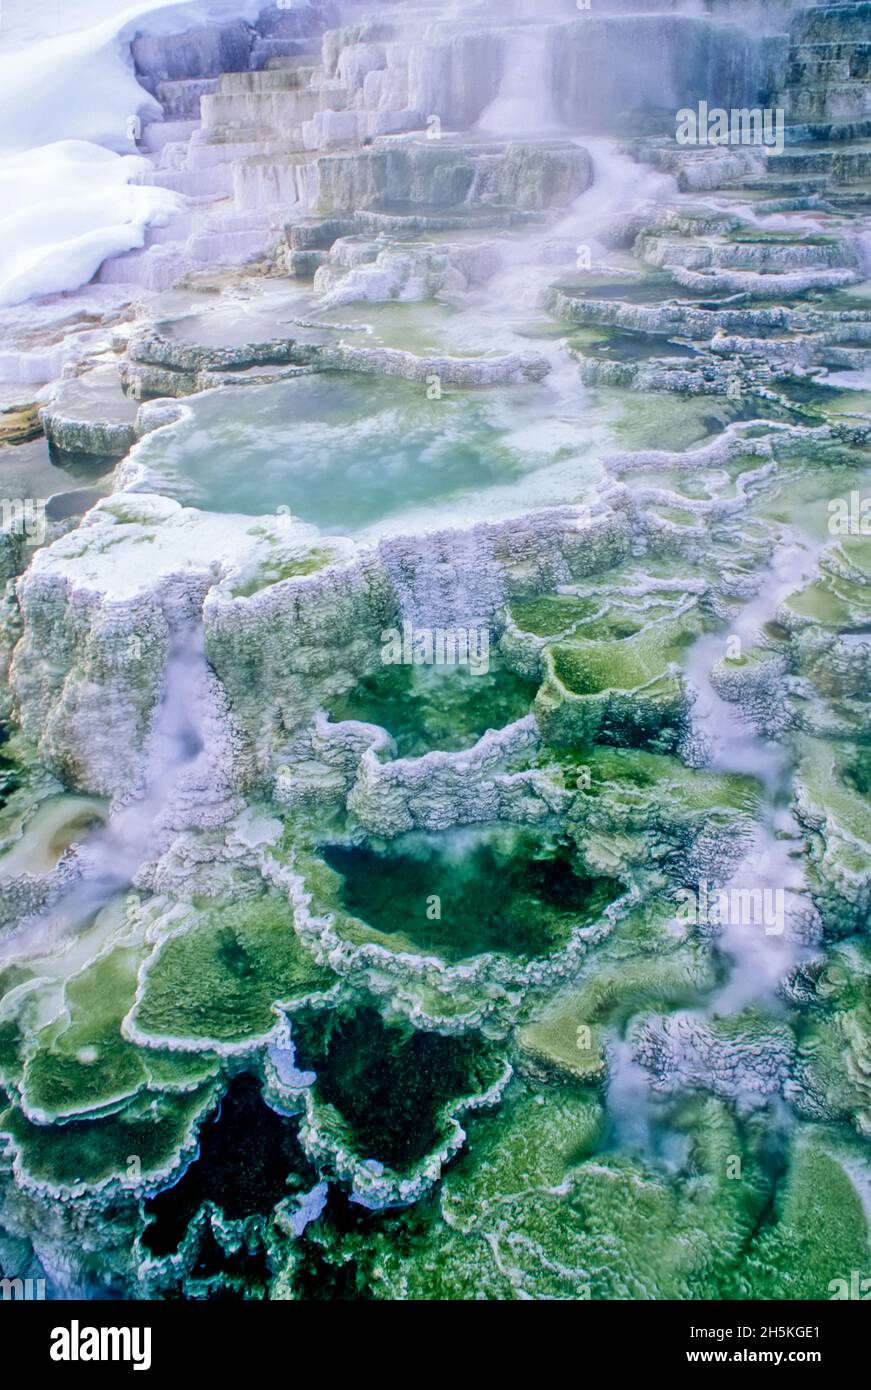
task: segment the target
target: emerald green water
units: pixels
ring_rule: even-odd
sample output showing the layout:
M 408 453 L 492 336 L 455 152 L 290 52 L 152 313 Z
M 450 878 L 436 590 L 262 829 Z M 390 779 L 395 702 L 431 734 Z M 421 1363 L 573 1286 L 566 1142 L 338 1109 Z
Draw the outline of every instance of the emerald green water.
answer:
M 491 1048 L 476 1037 L 451 1038 L 407 1028 L 385 1027 L 376 1009 L 363 1007 L 350 1018 L 339 1022 L 324 1015 L 297 1020 L 298 1057 L 317 1074 L 317 1096 L 338 1111 L 360 1149 L 374 1160 L 402 1168 L 423 1157 L 445 1132 L 441 1111 L 454 1098 L 465 1096 L 491 1085 L 497 1073 Z
M 82 522 L 91 494 L 50 509 L 46 547 L 23 557 L 1 536 L 0 820 L 0 1276 L 45 1272 L 52 1297 L 402 1301 L 829 1300 L 842 1280 L 871 1279 L 871 944 L 871 540 L 832 529 L 829 503 L 871 491 L 868 369 L 820 371 L 834 339 L 864 349 L 870 287 L 782 292 L 770 246 L 869 248 L 863 183 L 837 184 L 770 226 L 757 201 L 773 194 L 779 174 L 684 196 L 654 163 L 664 150 L 589 138 L 596 183 L 575 205 L 525 220 L 496 198 L 501 137 L 480 166 L 481 206 L 449 231 L 369 224 L 343 208 L 290 223 L 329 257 L 329 274 L 291 276 L 283 247 L 266 266 L 215 269 L 120 311 L 171 342 L 215 350 L 279 338 L 490 361 L 504 352 L 540 353 L 551 370 L 538 382 L 474 388 L 331 370 L 255 386 L 253 373 L 185 398 L 179 421 L 144 437 L 114 483 L 137 491 Z M 419 612 L 489 628 L 488 669 L 378 664 L 386 624 Z M 478 9 L 472 27 L 435 7 L 414 49 L 421 64 L 431 41 L 454 69 L 458 99 L 478 81 L 461 54 L 527 54 L 541 26 Z M 415 269 L 400 296 L 322 306 L 318 289 L 360 250 L 431 267 L 443 251 L 457 263 L 437 285 Z M 767 294 L 692 291 L 641 264 L 637 234 L 679 248 L 681 265 L 760 254 Z M 680 390 L 585 386 L 576 357 L 640 365 L 663 356 L 701 363 Z M 547 312 L 555 285 L 602 321 L 668 303 L 676 337 L 571 322 Z M 0 449 L 10 497 L 64 492 L 41 443 Z M 737 350 L 679 332 L 680 305 L 733 311 Z M 706 66 L 748 59 L 739 26 L 691 19 Z M 379 142 L 326 155 L 320 172 L 369 194 Z M 763 892 L 783 895 L 782 931 L 740 920 L 742 905 Z M 663 101 L 681 72 L 666 35 L 638 67 L 663 62 Z M 529 199 L 540 171 L 530 131 L 517 191 Z M 122 754 L 146 765 L 147 799 L 131 774 L 112 798 Z M 464 254 L 493 256 L 480 282 L 465 282 Z M 672 108 L 656 106 L 638 124 L 664 134 Z M 31 333 L 46 361 L 60 354 L 35 317 Z M 178 516 L 150 492 L 222 517 Z M 388 140 L 391 178 L 415 140 Z M 747 376 L 741 396 L 724 390 L 731 365 Z M 484 128 L 448 138 L 484 150 Z M 280 530 L 286 514 L 325 535 Z M 401 73 L 405 45 L 390 43 L 390 70 Z M 589 241 L 591 273 L 570 269 Z M 725 918 L 701 908 L 729 896 Z M 592 503 L 594 526 L 568 508 Z
M 510 670 L 491 652 L 486 673 L 474 674 L 467 668 L 427 666 L 383 666 L 372 676 L 364 679 L 342 699 L 332 703 L 328 712 L 334 722 L 353 719 L 383 727 L 393 736 L 398 757 L 417 757 L 435 749 L 454 751 L 472 746 L 489 729 L 499 730 L 528 714 L 536 693 L 538 683 L 527 681 Z
M 187 402 L 190 415 L 168 430 L 146 437 L 136 454 L 153 487 L 185 503 L 220 512 L 269 513 L 280 507 L 327 533 L 355 533 L 402 516 L 418 517 L 423 510 L 461 517 L 491 492 L 516 511 L 522 499 L 510 500 L 518 484 L 540 471 L 542 494 L 572 501 L 578 486 L 561 482 L 567 460 L 582 451 L 583 437 L 570 429 L 568 420 L 557 430 L 540 430 L 540 398 L 532 385 L 507 386 L 497 393 L 445 386 L 440 398 L 428 399 L 428 385 L 366 375 L 324 373 L 242 390 L 208 392 Z M 580 401 L 572 413 L 580 420 Z
M 546 956 L 564 944 L 576 926 L 592 923 L 621 890 L 616 880 L 588 878 L 574 869 L 567 846 L 522 833 L 469 831 L 438 836 L 415 836 L 397 840 L 386 852 L 366 846 L 327 845 L 323 852 L 327 864 L 341 877 L 340 896 L 344 909 L 387 936 L 406 940 L 449 961 L 462 961 L 490 951 L 531 958 Z

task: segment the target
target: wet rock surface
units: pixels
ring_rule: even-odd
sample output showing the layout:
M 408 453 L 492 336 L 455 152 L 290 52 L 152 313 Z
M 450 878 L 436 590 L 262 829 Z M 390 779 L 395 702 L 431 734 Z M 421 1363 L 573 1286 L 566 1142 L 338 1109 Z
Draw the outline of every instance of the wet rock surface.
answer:
M 493 10 L 319 5 L 132 43 L 134 67 L 165 116 L 143 132 L 151 182 L 183 194 L 186 209 L 102 269 L 93 287 L 9 314 L 0 452 L 10 493 L 2 520 L 0 824 L 0 1261 L 40 1269 L 57 1295 L 310 1298 L 827 1298 L 830 1280 L 868 1262 L 871 784 L 868 753 L 871 377 L 868 5 L 793 6 L 756 34 L 737 11 L 579 14 L 554 2 L 543 15 Z M 717 93 L 724 106 L 778 105 L 785 117 L 784 148 L 677 144 L 674 112 Z M 43 510 L 23 506 L 37 450 L 51 450 Z

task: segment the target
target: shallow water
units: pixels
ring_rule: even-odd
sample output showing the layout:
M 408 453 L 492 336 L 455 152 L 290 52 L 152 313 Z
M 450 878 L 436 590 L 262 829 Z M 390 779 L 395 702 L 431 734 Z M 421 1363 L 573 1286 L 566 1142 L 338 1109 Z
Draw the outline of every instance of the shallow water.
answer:
M 385 853 L 362 846 L 327 846 L 323 857 L 341 877 L 340 896 L 345 909 L 385 935 L 407 940 L 450 961 L 461 961 L 491 951 L 526 957 L 543 956 L 563 945 L 573 927 L 593 921 L 621 889 L 615 881 L 585 879 L 574 872 L 566 851 L 535 838 L 496 830 L 492 832 L 454 832 L 444 836 L 415 836 L 394 842 Z
M 453 667 L 395 666 L 384 667 L 330 706 L 329 713 L 333 721 L 358 720 L 386 729 L 393 739 L 398 757 L 417 757 L 434 750 L 454 751 L 473 746 L 488 729 L 502 729 L 529 713 L 538 685 L 512 673 L 494 656 L 488 656 L 486 673 Z
M 151 487 L 190 505 L 225 512 L 259 515 L 283 508 L 326 533 L 368 538 L 425 524 L 427 528 L 487 516 L 492 520 L 540 505 L 578 500 L 597 471 L 591 457 L 593 439 L 578 432 L 583 402 L 564 402 L 560 414 L 541 429 L 541 392 L 533 386 L 504 387 L 494 397 L 485 392 L 446 388 L 440 399 L 427 400 L 427 386 L 344 374 L 324 374 L 234 392 L 210 392 L 190 402 L 191 417 L 143 441 L 135 456 Z
M 748 309 L 743 293 L 692 294 L 634 254 L 638 229 L 705 248 L 684 226 L 701 212 L 739 216 L 741 249 L 846 236 L 869 270 L 861 200 L 828 211 L 760 212 L 764 186 L 682 194 L 673 175 L 617 151 L 629 84 L 607 140 L 559 124 L 570 97 L 550 80 L 566 56 L 532 4 L 504 15 L 450 11 L 439 55 L 412 11 L 414 81 L 435 94 L 448 49 L 463 69 L 450 98 L 468 102 L 470 143 L 556 134 L 589 150 L 595 182 L 572 206 L 533 222 L 471 216 L 461 230 L 383 237 L 388 253 L 491 242 L 498 266 L 483 284 L 376 302 L 342 292 L 338 252 L 318 281 L 244 270 L 144 298 L 137 315 L 174 344 L 216 349 L 288 338 L 465 358 L 536 352 L 550 369 L 541 383 L 472 389 L 331 370 L 256 386 L 242 379 L 185 398 L 178 420 L 141 440 L 114 480 L 137 491 L 80 518 L 91 491 L 55 506 L 64 533 L 19 577 L 12 545 L 1 651 L 14 653 L 1 766 L 4 901 L 0 943 L 0 1141 L 14 1159 L 0 1174 L 0 1256 L 44 1265 L 54 1291 L 118 1296 L 374 1299 L 823 1299 L 842 1272 L 869 1267 L 871 960 L 865 930 L 871 880 L 871 771 L 867 751 L 871 548 L 831 528 L 829 503 L 868 491 L 869 373 L 788 363 L 797 328 L 768 376 L 759 344 L 737 355 L 750 383 L 730 395 L 706 343 L 553 318 L 546 291 L 621 305 L 618 317 L 661 304 Z M 490 639 L 488 670 L 378 664 L 386 627 L 420 619 L 482 624 Z M 751 55 L 740 25 L 694 23 L 684 52 L 674 54 L 669 17 L 643 19 L 648 43 L 632 79 L 643 96 L 659 64 L 664 102 L 682 63 L 728 48 L 733 78 Z M 703 362 L 707 381 L 653 390 L 584 386 L 570 348 L 605 363 Z M 72 493 L 38 443 L 0 453 L 7 486 Z M 780 296 L 773 272 L 767 306 L 819 314 L 867 311 L 869 285 Z M 118 783 L 101 750 L 114 724 L 129 774 L 109 802 L 86 795 L 91 776 Z M 289 515 L 312 528 L 300 555 L 279 523 Z M 89 407 L 135 412 L 111 385 Z M 67 397 L 86 419 L 87 389 L 71 385 Z M 595 525 L 561 510 L 591 504 Z M 375 60 L 355 44 L 342 65 Z M 639 122 L 659 131 L 667 108 Z

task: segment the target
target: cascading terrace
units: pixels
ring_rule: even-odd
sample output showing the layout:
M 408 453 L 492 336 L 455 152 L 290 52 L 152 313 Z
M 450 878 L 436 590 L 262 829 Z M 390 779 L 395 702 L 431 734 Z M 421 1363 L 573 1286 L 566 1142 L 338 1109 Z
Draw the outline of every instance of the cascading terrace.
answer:
M 142 233 L 117 240 L 94 224 L 95 262 L 38 255 L 4 285 L 0 472 L 17 498 L 41 491 L 41 536 L 10 519 L 0 534 L 0 886 L 0 1266 L 64 1296 L 437 1299 L 824 1299 L 855 1270 L 871 1272 L 871 949 L 871 536 L 861 507 L 871 485 L 871 4 L 651 4 L 322 2 L 294 8 L 224 2 L 208 25 L 140 16 L 120 30 L 95 12 L 93 62 L 127 58 L 122 130 L 76 134 L 127 166 Z M 675 139 L 677 111 L 699 106 L 780 111 L 784 148 Z

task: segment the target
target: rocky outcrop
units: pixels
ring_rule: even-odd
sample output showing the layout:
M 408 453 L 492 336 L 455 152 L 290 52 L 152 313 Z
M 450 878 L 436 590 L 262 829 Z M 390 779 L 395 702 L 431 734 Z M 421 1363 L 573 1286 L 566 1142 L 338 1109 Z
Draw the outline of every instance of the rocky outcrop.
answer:
M 134 62 L 165 115 L 142 132 L 153 179 L 191 200 L 137 252 L 102 269 L 130 293 L 89 288 L 80 304 L 19 311 L 5 357 L 21 381 L 53 379 L 39 406 L 53 457 L 7 449 L 9 477 L 51 484 L 44 536 L 1 533 L 0 665 L 8 672 L 0 753 L 0 1141 L 0 1256 L 40 1265 L 58 1295 L 496 1298 L 820 1298 L 867 1259 L 869 966 L 863 935 L 871 908 L 869 554 L 861 524 L 870 419 L 864 5 L 756 12 L 715 0 L 705 15 L 613 2 L 607 13 L 513 3 L 492 6 L 266 7 L 259 19 L 134 40 Z M 676 145 L 673 113 L 713 95 L 727 107 L 782 101 L 789 118 L 783 152 Z M 56 476 L 118 462 L 102 497 Z M 603 140 L 583 145 L 592 128 L 626 140 L 635 164 Z M 774 897 L 779 920 L 741 913 Z
M 339 330 L 304 324 L 298 337 L 226 348 L 203 347 L 193 342 L 170 338 L 151 326 L 132 335 L 120 370 L 121 380 L 138 400 L 146 395 L 184 397 L 218 384 L 256 384 L 289 376 L 302 369 L 323 372 L 350 372 L 399 378 L 427 385 L 485 387 L 521 381 L 539 382 L 551 371 L 548 361 L 536 352 L 461 358 L 442 355 L 424 356 L 399 349 L 357 346 L 340 340 Z

